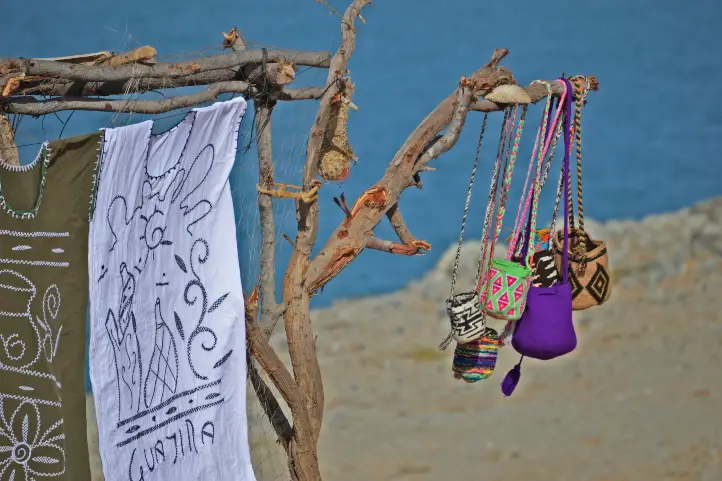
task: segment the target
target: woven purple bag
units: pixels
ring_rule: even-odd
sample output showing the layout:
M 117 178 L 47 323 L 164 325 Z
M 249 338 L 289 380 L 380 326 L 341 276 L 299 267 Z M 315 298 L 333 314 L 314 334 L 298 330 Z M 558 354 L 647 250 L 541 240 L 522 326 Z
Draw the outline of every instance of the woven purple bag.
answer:
M 530 286 L 526 309 L 517 323 L 511 342 L 514 349 L 522 355 L 541 360 L 550 360 L 573 351 L 578 344 L 572 317 L 572 299 L 571 288 L 568 277 L 568 264 L 569 220 L 568 203 L 564 202 L 564 224 L 563 251 L 561 281 L 553 286 L 549 287 Z M 564 193 L 569 191 L 570 139 L 572 103 L 571 84 L 565 78 L 568 94 L 565 99 L 564 132 Z M 521 361 L 507 374 L 501 385 L 503 394 L 510 396 L 519 381 Z

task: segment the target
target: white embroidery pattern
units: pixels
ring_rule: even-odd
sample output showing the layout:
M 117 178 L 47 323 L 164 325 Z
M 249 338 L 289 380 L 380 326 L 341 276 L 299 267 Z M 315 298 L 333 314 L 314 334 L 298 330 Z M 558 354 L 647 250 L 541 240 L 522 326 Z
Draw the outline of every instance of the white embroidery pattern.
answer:
M 43 261 L 34 261 L 28 260 L 12 259 L 0 258 L 0 264 L 15 264 L 35 266 L 56 267 L 69 267 L 70 264 L 67 262 Z
M 29 401 L 24 401 L 19 404 L 8 419 L 5 408 L 5 400 L 0 396 L 0 478 L 18 481 L 40 478 L 60 476 L 65 472 L 65 461 L 63 445 L 64 435 L 61 428 L 63 422 L 62 418 L 43 430 L 40 414 L 36 404 Z
M 28 232 L 22 231 L 0 230 L 0 236 L 4 235 L 8 236 L 29 238 L 46 237 L 56 238 L 69 237 L 69 232 Z
M 63 424 L 60 398 L 40 394 L 42 384 L 52 383 L 52 388 L 43 392 L 56 392 L 62 385 L 47 366 L 55 360 L 61 337 L 62 325 L 52 326 L 60 313 L 61 295 L 57 284 L 50 285 L 39 300 L 36 286 L 29 278 L 13 269 L 0 268 L 0 297 L 9 296 L 22 299 L 22 308 L 11 309 L 5 305 L 0 308 L 0 370 L 24 376 L 17 386 L 5 382 L 0 393 L 0 479 L 22 481 L 60 476 L 65 473 L 65 462 Z M 43 267 L 68 266 L 69 262 L 27 261 L 16 259 L 0 259 L 0 263 L 30 265 Z M 56 233 L 3 231 L 0 234 L 28 238 L 51 237 L 67 237 Z M 31 340 L 19 332 L 32 332 Z

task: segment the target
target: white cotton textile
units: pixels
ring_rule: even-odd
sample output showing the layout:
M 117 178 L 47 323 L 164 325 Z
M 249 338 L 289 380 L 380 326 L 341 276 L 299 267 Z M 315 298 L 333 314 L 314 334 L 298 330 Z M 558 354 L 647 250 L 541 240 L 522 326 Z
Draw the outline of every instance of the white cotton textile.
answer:
M 247 436 L 245 326 L 234 217 L 228 178 L 235 159 L 238 130 L 247 104 L 242 97 L 191 111 L 177 126 L 164 133 L 152 134 L 153 121 L 106 130 L 95 214 L 90 233 L 90 284 L 91 320 L 90 371 L 97 416 L 101 457 L 106 481 L 254 481 Z

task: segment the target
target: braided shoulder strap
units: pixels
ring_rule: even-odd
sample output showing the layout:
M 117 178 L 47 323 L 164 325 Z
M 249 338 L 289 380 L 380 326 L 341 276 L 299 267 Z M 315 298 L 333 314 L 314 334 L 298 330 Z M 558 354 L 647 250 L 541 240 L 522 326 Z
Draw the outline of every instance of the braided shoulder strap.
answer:
M 531 161 L 531 165 L 536 165 L 536 171 L 532 185 L 526 197 L 526 201 L 523 212 L 527 212 L 531 201 L 530 227 L 529 237 L 526 241 L 527 251 L 525 261 L 527 266 L 530 266 L 532 256 L 534 251 L 531 247 L 535 244 L 536 234 L 536 221 L 538 209 L 539 197 L 542 185 L 541 178 L 545 158 L 549 150 L 553 136 L 547 134 L 547 128 L 549 120 L 551 104 L 553 99 L 551 85 L 549 82 L 537 80 L 532 83 L 546 86 L 547 94 L 544 111 L 536 139 Z M 516 229 L 516 233 L 514 241 L 509 246 L 508 258 L 510 259 L 515 251 L 522 228 L 524 215 L 520 215 Z M 550 131 L 555 131 L 562 109 L 557 109 Z
M 577 181 L 577 214 L 579 225 L 579 230 L 584 231 L 583 197 L 582 178 L 582 138 L 581 115 L 582 107 L 586 102 L 586 98 L 590 89 L 590 84 L 589 80 L 582 76 L 569 77 L 569 79 L 573 87 L 573 93 L 575 101 L 575 109 L 571 132 L 571 136 L 570 141 L 574 140 L 576 149 Z M 571 228 L 574 229 L 574 224 L 573 203 L 571 189 L 568 192 L 567 202 L 569 207 Z
M 477 276 L 475 280 L 475 291 L 478 295 L 480 291 L 481 285 L 480 279 L 484 277 L 489 265 L 487 258 L 492 222 L 495 211 L 498 188 L 498 181 L 501 170 L 501 165 L 505 155 L 508 152 L 506 140 L 512 138 L 511 132 L 517 118 L 518 107 L 513 107 L 513 116 L 511 115 L 512 109 L 507 107 L 504 112 L 504 117 L 495 162 L 489 193 L 489 200 L 485 216 L 482 237 L 482 248 L 480 251 L 477 270 Z M 506 172 L 506 163 L 503 171 Z M 483 308 L 481 313 L 485 315 Z
M 513 144 L 509 157 L 504 169 L 503 181 L 501 190 L 494 234 L 489 251 L 489 260 L 491 261 L 494 257 L 494 249 L 500 233 L 506 208 L 507 199 L 520 142 L 528 109 L 528 105 L 524 104 L 522 108 L 522 113 L 517 126 Z M 476 288 L 478 293 L 482 288 L 482 278 L 478 278 Z M 488 276 L 484 276 L 483 283 L 484 287 L 488 281 Z M 515 111 L 519 108 L 517 104 Z
M 480 134 L 478 140 L 476 154 L 470 178 L 465 204 L 462 220 L 455 261 L 452 273 L 450 293 L 448 301 L 449 303 L 454 296 L 455 288 L 459 266 L 464 234 L 468 212 L 472 195 L 473 188 L 475 181 L 475 176 L 482 147 L 483 139 L 487 125 L 488 113 L 485 113 L 482 123 Z

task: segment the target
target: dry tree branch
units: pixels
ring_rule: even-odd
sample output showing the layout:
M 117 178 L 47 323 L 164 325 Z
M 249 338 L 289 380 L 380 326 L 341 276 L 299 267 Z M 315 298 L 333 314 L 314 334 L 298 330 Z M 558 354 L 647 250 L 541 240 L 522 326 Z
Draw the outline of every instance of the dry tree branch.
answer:
M 291 360 L 297 383 L 308 400 L 315 444 L 319 436 L 323 415 L 324 395 L 320 369 L 316 353 L 315 339 L 310 318 L 310 296 L 304 285 L 312 249 L 317 237 L 318 225 L 318 206 L 316 202 L 308 204 L 299 200 L 297 204 L 297 236 L 284 278 L 283 287 L 283 300 L 288 306 L 285 316 L 285 326 Z M 331 60 L 327 80 L 327 91 L 321 98 L 316 118 L 308 139 L 302 184 L 303 190 L 308 190 L 312 187 L 318 170 L 319 154 L 324 132 L 329 122 L 333 97 L 339 92 L 338 79 L 346 73 L 347 65 L 355 47 L 355 34 L 354 23 L 363 8 L 369 4 L 371 0 L 354 0 L 345 12 L 341 25 L 342 36 L 341 44 Z
M 256 368 L 252 361 L 252 357 L 248 354 L 247 366 L 250 379 L 252 385 L 265 414 L 276 432 L 279 442 L 283 447 L 287 454 L 289 453 L 289 446 L 292 435 L 292 427 L 271 390 L 267 385 Z
M 247 356 L 247 366 L 252 385 L 257 397 L 277 435 L 279 442 L 283 445 L 284 449 L 289 455 L 289 446 L 292 435 L 292 427 L 276 398 L 273 393 L 268 387 L 253 363 L 252 349 L 249 347 L 246 352 Z M 258 284 L 249 297 L 244 294 L 244 312 L 247 322 L 257 323 L 258 311 Z M 248 346 L 251 346 L 251 340 L 247 339 Z M 283 368 L 288 376 L 290 377 L 290 373 Z M 273 360 L 266 361 L 273 364 Z
M 168 78 L 141 78 L 124 81 L 92 82 L 76 82 L 59 79 L 47 79 L 28 81 L 23 81 L 19 91 L 24 95 L 65 96 L 81 97 L 123 95 L 143 93 L 156 90 L 208 85 L 216 83 L 238 80 L 238 71 L 231 69 L 219 69 L 203 72 L 178 79 Z M 324 88 L 310 87 L 309 88 L 287 89 L 280 91 L 278 95 L 274 92 L 270 94 L 272 98 L 277 95 L 276 100 L 319 99 Z M 258 91 L 255 85 L 251 93 L 255 95 Z M 4 85 L 2 79 L 0 79 L 0 85 Z
M 382 251 L 392 254 L 405 255 L 407 256 L 424 255 L 423 248 L 410 246 L 410 245 L 389 241 L 372 236 L 367 243 L 366 248 Z
M 465 123 L 470 104 L 475 91 L 472 87 L 471 82 L 463 77 L 460 83 L 460 87 L 457 91 L 457 97 L 452 118 L 446 132 L 421 155 L 413 169 L 413 174 L 423 170 L 430 161 L 451 149 L 455 144 Z
M 99 66 L 85 66 L 62 62 L 15 58 L 0 57 L 0 72 L 21 72 L 28 76 L 50 77 L 83 82 L 127 81 L 134 78 L 177 79 L 212 70 L 237 68 L 250 63 L 261 63 L 263 59 L 263 52 L 259 50 L 247 50 L 236 52 L 229 52 L 217 55 L 193 59 L 181 62 L 159 63 L 153 66 L 138 64 L 122 65 L 117 67 Z M 268 58 L 281 59 L 299 65 L 324 68 L 330 66 L 330 52 L 302 52 L 287 50 L 267 50 Z
M 497 104 L 483 100 L 471 100 L 475 96 L 487 92 L 500 83 L 515 82 L 510 71 L 498 65 L 499 61 L 509 52 L 505 49 L 497 50 L 489 63 L 468 78 L 475 83 L 473 97 L 453 95 L 446 98 L 415 130 L 397 153 L 380 181 L 363 193 L 357 200 L 350 215 L 345 218 L 310 264 L 306 281 L 306 291 L 312 296 L 357 257 L 373 240 L 373 230 L 386 213 L 400 238 L 409 247 L 418 247 L 424 242 L 413 239 L 401 219 L 397 203 L 402 192 L 407 186 L 418 185 L 418 172 L 430 170 L 427 165 L 429 161 L 448 150 L 455 142 L 465 117 L 458 108 L 466 105 L 467 110 L 493 111 L 503 109 Z M 542 85 L 531 85 L 525 88 L 535 102 L 546 96 L 546 88 Z M 563 89 L 558 81 L 551 81 L 553 95 L 560 95 Z M 441 137 L 436 135 L 448 126 L 447 132 Z
M 371 238 L 373 229 L 390 208 L 396 204 L 403 190 L 410 185 L 414 174 L 424 169 L 426 163 L 453 145 L 465 119 L 472 97 L 476 94 L 487 92 L 499 83 L 514 80 L 511 72 L 497 64 L 509 53 L 507 49 L 497 49 L 488 64 L 480 69 L 467 79 L 463 77 L 458 90 L 450 95 L 423 120 L 398 151 L 381 180 L 362 194 L 354 205 L 351 217 L 344 220 L 328 240 L 324 247 L 310 263 L 305 288 L 310 295 L 320 289 L 363 251 Z M 436 136 L 451 124 L 451 128 L 441 137 Z
M 272 196 L 264 193 L 258 193 L 258 205 L 261 228 L 260 279 L 261 312 L 259 325 L 266 338 L 270 337 L 278 321 L 285 311 L 286 306 L 277 304 L 276 299 L 275 254 L 275 223 Z M 255 119 L 258 138 L 257 143 L 259 170 L 259 185 L 266 189 L 272 189 L 274 182 L 274 170 L 272 156 L 271 116 L 273 108 L 273 103 L 268 101 L 264 96 L 254 98 Z
M 403 244 L 408 244 L 415 240 L 414 236 L 410 232 L 407 227 L 404 220 L 398 204 L 394 204 L 389 209 L 386 214 L 396 234 Z
M 178 109 L 190 107 L 217 100 L 218 96 L 225 93 L 240 93 L 252 96 L 259 93 L 258 89 L 243 81 L 218 82 L 197 93 L 177 96 L 161 100 L 130 100 L 124 99 L 116 100 L 76 97 L 65 97 L 40 101 L 32 97 L 11 97 L 5 107 L 6 112 L 11 113 L 37 116 L 65 110 L 109 111 L 116 112 L 130 112 L 148 114 L 158 114 Z M 277 98 L 281 100 L 290 100 L 313 99 L 318 98 L 321 94 L 321 89 L 310 88 L 308 89 L 284 89 Z
M 245 319 L 246 325 L 246 334 L 249 352 L 268 375 L 289 407 L 293 418 L 292 438 L 298 446 L 315 446 L 315 438 L 313 434 L 312 427 L 303 394 L 294 380 L 259 328 L 255 318 L 250 312 L 246 311 Z M 310 476 L 301 479 L 320 479 L 320 476 L 314 476 L 313 470 L 317 471 L 317 466 L 301 467 L 311 471 Z M 274 414 L 277 419 L 284 413 L 275 410 Z M 292 450 L 293 446 L 289 444 L 287 449 Z M 285 433 L 285 428 L 280 432 Z

